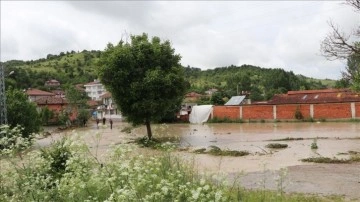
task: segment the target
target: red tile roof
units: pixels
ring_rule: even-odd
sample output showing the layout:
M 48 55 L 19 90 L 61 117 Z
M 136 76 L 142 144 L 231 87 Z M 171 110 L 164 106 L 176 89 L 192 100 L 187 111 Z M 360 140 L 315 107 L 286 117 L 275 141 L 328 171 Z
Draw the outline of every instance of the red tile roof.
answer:
M 49 96 L 47 97 L 43 97 L 36 100 L 34 101 L 39 105 L 43 105 L 60 104 L 67 104 L 67 101 L 64 99 L 60 97 Z
M 28 89 L 26 92 L 27 95 L 32 96 L 55 96 L 55 94 L 53 93 L 48 92 L 37 89 Z
M 360 93 L 351 92 L 350 90 L 346 89 L 327 89 L 325 90 L 317 90 L 295 91 L 290 91 L 286 94 L 279 94 L 275 95 L 272 99 L 267 102 L 267 104 L 305 104 L 328 103 L 332 103 L 355 102 L 360 102 Z
M 88 100 L 87 103 L 90 107 L 98 106 L 99 104 L 97 101 L 93 100 Z

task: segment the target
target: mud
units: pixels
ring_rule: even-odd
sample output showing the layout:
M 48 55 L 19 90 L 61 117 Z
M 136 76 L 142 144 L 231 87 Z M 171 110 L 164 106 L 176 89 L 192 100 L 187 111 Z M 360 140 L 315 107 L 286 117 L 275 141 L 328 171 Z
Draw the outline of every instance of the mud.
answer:
M 300 159 L 318 156 L 342 158 L 349 158 L 345 153 L 352 151 L 360 151 L 360 123 L 328 123 L 271 123 L 213 124 L 196 125 L 188 124 L 152 125 L 154 136 L 163 137 L 175 136 L 179 138 L 181 147 L 189 148 L 188 152 L 176 152 L 184 158 L 193 161 L 196 168 L 203 172 L 212 173 L 226 173 L 231 180 L 239 178 L 241 185 L 247 188 L 254 188 L 279 189 L 278 184 L 279 175 L 284 179 L 283 190 L 287 192 L 296 192 L 326 195 L 342 195 L 349 199 L 355 199 L 360 201 L 360 163 L 344 164 L 324 164 L 302 163 Z M 146 135 L 145 127 L 136 128 L 131 134 L 120 132 L 128 124 L 115 121 L 113 130 L 107 127 L 96 128 L 95 124 L 83 129 L 77 130 L 91 147 L 96 147 L 97 152 L 101 153 L 108 149 L 110 144 L 119 144 L 131 142 L 134 138 Z M 241 150 L 248 150 L 252 155 L 241 157 L 219 157 L 202 154 L 195 154 L 191 152 L 195 149 L 206 148 L 212 145 L 216 145 L 222 149 Z M 39 146 L 47 146 L 52 140 L 72 133 L 66 132 L 36 141 Z M 287 149 L 269 149 L 264 146 L 270 143 L 276 143 L 289 144 Z M 304 138 L 303 140 L 285 141 L 275 141 L 283 138 Z M 310 146 L 316 138 L 319 149 L 311 150 Z M 96 132 L 100 138 L 97 142 Z

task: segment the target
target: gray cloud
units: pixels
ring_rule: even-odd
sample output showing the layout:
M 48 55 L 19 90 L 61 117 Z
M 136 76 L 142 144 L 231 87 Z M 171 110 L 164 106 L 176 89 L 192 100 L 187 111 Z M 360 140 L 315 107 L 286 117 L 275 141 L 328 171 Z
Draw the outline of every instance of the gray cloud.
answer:
M 145 32 L 152 36 L 158 36 L 163 39 L 171 41 L 177 53 L 182 55 L 181 64 L 204 68 L 214 68 L 220 66 L 250 64 L 270 68 L 282 68 L 293 71 L 298 74 L 320 78 L 339 78 L 344 67 L 344 61 L 328 61 L 319 54 L 320 42 L 330 30 L 326 22 L 331 19 L 348 32 L 356 25 L 360 24 L 359 14 L 354 13 L 352 9 L 337 2 L 291 1 L 272 2 L 228 1 L 224 2 L 214 1 L 104 1 L 26 2 L 1 2 L 1 60 L 20 59 L 26 60 L 44 57 L 49 53 L 54 54 L 64 51 L 89 49 L 103 50 L 108 42 L 116 43 L 127 34 L 138 34 Z

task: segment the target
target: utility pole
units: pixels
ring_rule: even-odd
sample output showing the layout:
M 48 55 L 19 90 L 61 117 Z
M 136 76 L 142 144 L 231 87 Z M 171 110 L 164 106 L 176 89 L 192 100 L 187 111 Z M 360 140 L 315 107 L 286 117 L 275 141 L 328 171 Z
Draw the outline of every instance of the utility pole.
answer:
M 0 125 L 5 124 L 7 124 L 7 113 L 6 100 L 5 83 L 5 73 L 3 65 L 1 65 L 0 70 Z

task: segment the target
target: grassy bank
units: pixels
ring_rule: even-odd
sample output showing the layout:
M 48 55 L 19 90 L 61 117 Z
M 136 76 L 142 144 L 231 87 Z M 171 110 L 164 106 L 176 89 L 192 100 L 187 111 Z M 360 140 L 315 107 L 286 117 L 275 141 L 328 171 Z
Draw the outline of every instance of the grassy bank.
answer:
M 255 190 L 246 190 L 238 186 L 238 182 L 231 183 L 224 179 L 228 176 L 217 174 L 206 175 L 198 173 L 194 168 L 193 162 L 185 161 L 166 152 L 158 151 L 154 153 L 150 152 L 142 153 L 136 145 L 120 145 L 112 146 L 108 153 L 100 157 L 96 156 L 96 146 L 91 149 L 74 133 L 71 139 L 63 139 L 54 143 L 49 147 L 24 153 L 2 152 L 0 180 L 0 201 L 154 201 L 158 202 L 179 201 L 225 201 L 304 201 L 341 201 L 340 199 L 309 196 L 298 194 L 284 194 L 281 189 L 277 191 Z

